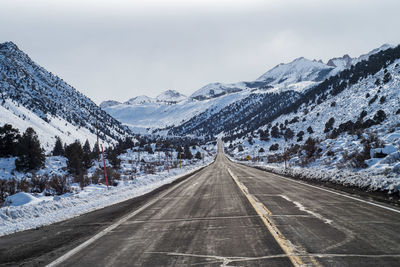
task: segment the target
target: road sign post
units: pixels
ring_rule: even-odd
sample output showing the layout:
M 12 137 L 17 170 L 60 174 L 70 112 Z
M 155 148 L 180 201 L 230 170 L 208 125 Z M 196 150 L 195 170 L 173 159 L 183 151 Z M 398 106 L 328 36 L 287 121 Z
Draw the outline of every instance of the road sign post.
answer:
M 166 166 L 169 174 L 169 170 L 168 159 L 168 151 L 166 151 Z
M 103 159 L 104 170 L 104 174 L 106 182 L 107 189 L 109 189 L 108 183 L 108 179 L 106 170 L 106 166 L 103 147 L 101 144 L 102 155 Z

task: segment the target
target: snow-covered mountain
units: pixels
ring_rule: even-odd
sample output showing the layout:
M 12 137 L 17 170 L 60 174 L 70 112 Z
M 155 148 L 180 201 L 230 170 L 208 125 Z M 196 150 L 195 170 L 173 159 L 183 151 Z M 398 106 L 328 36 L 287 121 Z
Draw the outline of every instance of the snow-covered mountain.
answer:
M 0 124 L 9 123 L 23 131 L 28 127 L 32 127 L 37 131 L 42 143 L 47 151 L 52 148 L 56 135 L 61 137 L 64 142 L 70 143 L 77 139 L 84 141 L 89 138 L 90 143 L 94 144 L 96 140 L 96 124 L 101 139 L 113 142 L 131 131 L 105 112 L 92 101 L 61 79 L 38 65 L 34 62 L 12 42 L 0 43 L 0 92 L 1 96 L 0 115 Z
M 247 88 L 244 82 L 240 82 L 238 83 L 227 84 L 219 83 L 212 83 L 208 84 L 205 86 L 194 92 L 190 97 L 199 100 L 203 100 L 218 97 L 226 94 L 239 92 Z
M 187 97 L 177 91 L 173 90 L 167 90 L 156 97 L 156 101 L 159 102 L 161 102 L 169 104 L 174 104 L 178 103 L 187 99 Z
M 327 77 L 334 68 L 323 63 L 318 61 L 312 61 L 307 59 L 303 57 L 300 57 L 289 63 L 285 64 L 280 64 L 275 67 L 259 77 L 256 81 L 265 81 L 272 85 L 282 84 L 285 85 L 307 81 L 316 81 L 314 82 L 323 81 Z
M 251 90 L 250 94 L 246 95 L 241 92 L 244 97 L 222 108 L 217 112 L 213 112 L 209 110 L 199 114 L 182 124 L 172 128 L 167 133 L 175 135 L 184 135 L 191 134 L 203 136 L 228 136 L 231 138 L 237 138 L 245 135 L 270 122 L 280 116 L 284 114 L 296 111 L 301 103 L 317 99 L 322 102 L 327 96 L 327 91 L 332 90 L 334 94 L 345 88 L 349 83 L 353 84 L 357 82 L 356 78 L 361 78 L 366 77 L 367 73 L 372 69 L 377 71 L 384 67 L 385 62 L 381 63 L 380 58 L 385 58 L 385 51 L 392 51 L 390 50 L 382 50 L 367 60 L 361 61 L 349 69 L 342 70 L 330 67 L 325 67 L 326 65 L 320 62 L 306 60 L 301 58 L 290 63 L 279 65 L 264 75 L 258 80 L 267 79 L 275 88 L 264 90 Z M 304 87 L 300 86 L 301 90 L 296 90 L 292 85 L 306 83 L 308 85 Z M 345 83 L 340 83 L 341 77 L 348 77 L 349 82 Z M 322 74 L 326 75 L 324 81 L 318 81 Z M 276 90 L 275 87 L 280 87 L 282 90 Z M 295 73 L 297 69 L 300 73 Z
M 105 108 L 116 105 L 121 104 L 120 102 L 112 100 L 107 100 L 109 101 L 103 101 L 99 106 L 104 109 Z
M 203 120 L 210 117 L 232 103 L 242 100 L 253 94 L 257 95 L 261 98 L 268 98 L 267 93 L 278 93 L 282 91 L 302 91 L 321 81 L 323 78 L 328 77 L 333 68 L 322 63 L 301 58 L 287 64 L 281 64 L 265 74 L 256 81 L 248 82 L 241 82 L 229 84 L 213 83 L 206 85 L 195 92 L 188 98 L 177 92 L 170 90 L 163 93 L 154 99 L 146 96 L 141 96 L 133 98 L 123 104 L 108 105 L 103 108 L 111 115 L 135 131 L 145 132 L 161 128 L 177 127 L 190 120 L 199 114 L 204 113 L 202 116 Z M 163 104 L 175 104 L 177 105 L 167 106 Z M 197 116 L 196 121 L 200 121 Z
M 183 101 L 187 99 L 187 97 L 177 91 L 173 90 L 168 90 L 161 93 L 161 94 L 154 98 L 149 97 L 145 95 L 142 95 L 134 97 L 123 103 L 123 104 L 128 105 L 140 105 L 153 103 L 166 104 L 175 104 Z M 121 104 L 120 102 L 112 100 L 106 100 L 108 101 L 103 101 L 100 105 L 100 107 L 105 108 L 103 109 L 114 106 Z
M 105 108 L 108 113 L 133 129 L 145 132 L 154 132 L 175 135 L 188 135 L 186 134 L 212 136 L 224 133 L 230 133 L 237 132 L 233 129 L 240 120 L 244 132 L 248 131 L 251 127 L 255 127 L 272 116 L 276 116 L 311 89 L 317 86 L 327 79 L 333 76 L 376 53 L 390 47 L 389 45 L 385 45 L 357 58 L 346 56 L 329 60 L 327 65 L 321 61 L 305 59 L 301 57 L 285 64 L 280 64 L 263 74 L 255 81 L 226 84 L 220 83 L 211 83 L 199 89 L 188 98 L 182 100 L 175 105 L 168 106 L 149 98 L 144 103 L 130 102 Z
M 142 95 L 129 99 L 128 101 L 124 102 L 124 104 L 129 105 L 140 105 L 144 104 L 153 103 L 155 102 L 155 99 L 149 97 L 144 95 Z M 116 105 L 120 104 L 121 103 L 116 103 Z
M 242 131 L 239 127 L 231 135 L 227 135 L 223 138 L 229 145 L 231 153 L 237 158 L 244 158 L 248 155 L 255 157 L 260 154 L 266 162 L 272 164 L 275 171 L 305 179 L 312 179 L 358 187 L 374 191 L 383 190 L 392 193 L 400 191 L 400 54 L 400 46 L 380 51 L 363 60 L 312 88 L 291 105 L 292 108 L 284 111 L 279 116 L 271 117 L 257 128 L 254 128 L 246 134 L 239 135 Z M 285 168 L 284 157 L 288 162 L 289 169 Z
M 327 65 L 335 68 L 337 67 L 343 69 L 348 68 L 354 63 L 354 59 L 352 58 L 347 54 L 346 54 L 342 57 L 333 58 L 329 60 L 328 59 Z

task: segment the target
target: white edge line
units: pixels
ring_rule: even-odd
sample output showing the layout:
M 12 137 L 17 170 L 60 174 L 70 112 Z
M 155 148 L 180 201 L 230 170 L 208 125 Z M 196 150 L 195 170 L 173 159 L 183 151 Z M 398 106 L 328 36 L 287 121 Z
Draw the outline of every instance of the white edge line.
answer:
M 152 205 L 159 200 L 176 188 L 182 184 L 178 183 L 160 195 L 156 198 L 150 201 L 143 206 L 131 213 L 125 216 L 116 222 L 105 229 L 101 231 L 87 240 L 83 243 L 58 258 L 52 262 L 46 265 L 46 267 L 51 267 L 56 266 L 60 264 L 77 253 L 96 241 L 97 240 L 113 230 L 123 223 L 125 222 L 145 209 Z M 187 178 L 194 177 L 192 176 L 195 171 L 191 173 L 185 174 L 191 176 Z
M 279 178 L 283 179 L 297 183 L 308 186 L 314 188 L 334 194 L 346 197 L 354 200 L 372 205 L 378 207 L 388 210 L 398 213 L 400 213 L 400 210 L 399 210 L 382 205 L 372 202 L 355 197 L 350 196 L 345 194 L 334 191 L 324 188 L 317 186 L 311 185 L 307 183 L 300 181 L 295 180 L 290 178 L 284 177 L 280 175 L 264 170 Z

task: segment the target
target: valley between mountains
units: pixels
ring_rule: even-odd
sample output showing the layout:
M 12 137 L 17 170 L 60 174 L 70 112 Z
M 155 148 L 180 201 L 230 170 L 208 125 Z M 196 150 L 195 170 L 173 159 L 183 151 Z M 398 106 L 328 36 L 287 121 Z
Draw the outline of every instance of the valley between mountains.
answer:
M 399 213 L 400 179 L 400 46 L 386 44 L 357 57 L 346 55 L 330 59 L 326 62 L 300 57 L 288 63 L 281 63 L 253 80 L 230 83 L 213 82 L 186 96 L 171 88 L 154 97 L 127 95 L 125 103 L 107 99 L 98 105 L 64 80 L 37 64 L 13 42 L 0 43 L 0 265 L 57 266 L 130 265 L 134 256 L 137 265 L 146 266 L 174 265 L 239 266 L 267 265 L 396 266 L 400 257 Z

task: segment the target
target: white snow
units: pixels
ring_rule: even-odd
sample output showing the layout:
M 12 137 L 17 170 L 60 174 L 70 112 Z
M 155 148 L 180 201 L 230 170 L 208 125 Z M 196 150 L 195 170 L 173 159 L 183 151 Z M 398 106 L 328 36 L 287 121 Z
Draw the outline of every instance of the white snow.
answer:
M 289 123 L 285 126 L 294 131 L 295 135 L 293 139 L 285 142 L 283 138 L 271 138 L 269 142 L 261 141 L 256 137 L 251 145 L 246 138 L 236 140 L 231 143 L 236 148 L 230 152 L 238 159 L 244 159 L 248 154 L 252 158 L 259 156 L 263 158 L 263 164 L 256 163 L 275 172 L 301 177 L 305 179 L 315 179 L 360 187 L 370 190 L 386 190 L 392 193 L 400 192 L 400 114 L 396 114 L 400 108 L 400 74 L 400 59 L 396 61 L 387 67 L 386 71 L 391 74 L 392 78 L 388 83 L 377 86 L 375 82 L 378 78 L 382 80 L 385 70 L 380 71 L 374 75 L 369 76 L 335 96 L 328 95 L 328 99 L 319 104 L 311 103 L 304 105 L 295 113 L 284 115 L 273 121 L 271 125 L 285 125 L 285 121 L 290 122 L 293 118 L 298 117 L 298 122 Z M 367 138 L 369 133 L 375 135 L 379 141 L 379 146 L 370 150 L 371 159 L 364 161 L 368 168 L 356 168 L 350 165 L 345 156 L 355 152 L 363 150 L 362 140 L 356 135 L 344 133 L 333 139 L 329 139 L 324 132 L 326 122 L 333 117 L 335 121 L 333 127 L 337 128 L 341 124 L 350 120 L 355 123 L 364 109 L 367 113 L 363 120 L 372 119 L 378 110 L 383 110 L 387 117 L 381 124 L 375 125 L 365 130 L 362 136 Z M 309 136 L 321 140 L 318 146 L 321 150 L 320 155 L 311 162 L 303 166 L 302 161 L 304 154 L 293 156 L 288 163 L 289 168 L 285 170 L 283 164 L 274 164 L 268 163 L 267 156 L 279 153 L 283 153 L 284 149 L 296 144 L 303 145 Z M 279 144 L 279 151 L 269 151 L 271 144 Z M 303 141 L 297 141 L 296 133 L 304 132 Z M 311 126 L 315 133 L 309 134 L 306 129 Z M 369 105 L 369 101 L 377 94 L 376 101 Z M 243 145 L 244 151 L 238 152 L 238 144 Z M 381 96 L 385 96 L 385 101 L 380 102 Z M 270 129 L 266 124 L 261 130 Z M 266 152 L 259 153 L 261 146 Z
M 257 81 L 266 81 L 271 80 L 271 84 L 290 84 L 299 82 L 307 80 L 308 81 L 314 81 L 322 79 L 318 79 L 322 72 L 326 72 L 322 78 L 326 77 L 329 72 L 334 69 L 334 68 L 327 65 L 321 62 L 313 61 L 300 57 L 289 63 L 285 64 L 280 64 L 275 67 L 264 74 L 257 79 Z
M 107 190 L 106 185 L 90 185 L 79 191 L 77 184 L 75 187 L 77 193 L 69 193 L 59 196 L 47 197 L 25 193 L 19 193 L 9 197 L 7 200 L 10 205 L 0 208 L 0 236 L 6 235 L 16 232 L 35 228 L 61 221 L 92 211 L 124 201 L 147 193 L 161 186 L 172 182 L 183 175 L 194 171 L 211 162 L 212 158 L 208 157 L 205 163 L 199 162 L 197 164 L 185 166 L 181 169 L 171 169 L 169 173 L 165 171 L 156 174 L 139 176 L 132 180 L 120 182 L 117 187 L 111 187 Z
M 207 110 L 213 113 L 220 111 L 224 107 L 248 95 L 251 93 L 247 91 L 221 96 L 221 97 L 200 101 L 192 99 L 188 99 L 172 105 L 168 105 L 160 103 L 148 103 L 140 105 L 131 105 L 121 104 L 106 108 L 105 109 L 109 114 L 121 122 L 125 125 L 130 127 L 134 131 L 140 130 L 147 133 L 147 129 L 156 129 L 174 125 L 176 126 Z
M 0 105 L 0 125 L 2 126 L 7 123 L 10 124 L 15 128 L 19 129 L 21 135 L 29 126 L 34 129 L 38 136 L 42 146 L 46 152 L 50 152 L 53 148 L 56 140 L 55 136 L 59 136 L 63 142 L 69 144 L 78 139 L 83 144 L 87 138 L 92 145 L 97 141 L 96 135 L 90 132 L 87 128 L 75 126 L 60 117 L 52 117 L 48 116 L 50 119 L 50 123 L 46 122 L 34 113 L 21 105 L 19 105 L 7 98 L 4 105 Z
M 20 206 L 24 205 L 37 203 L 40 202 L 39 198 L 36 197 L 30 194 L 24 192 L 20 192 L 6 198 L 5 205 L 12 207 Z

